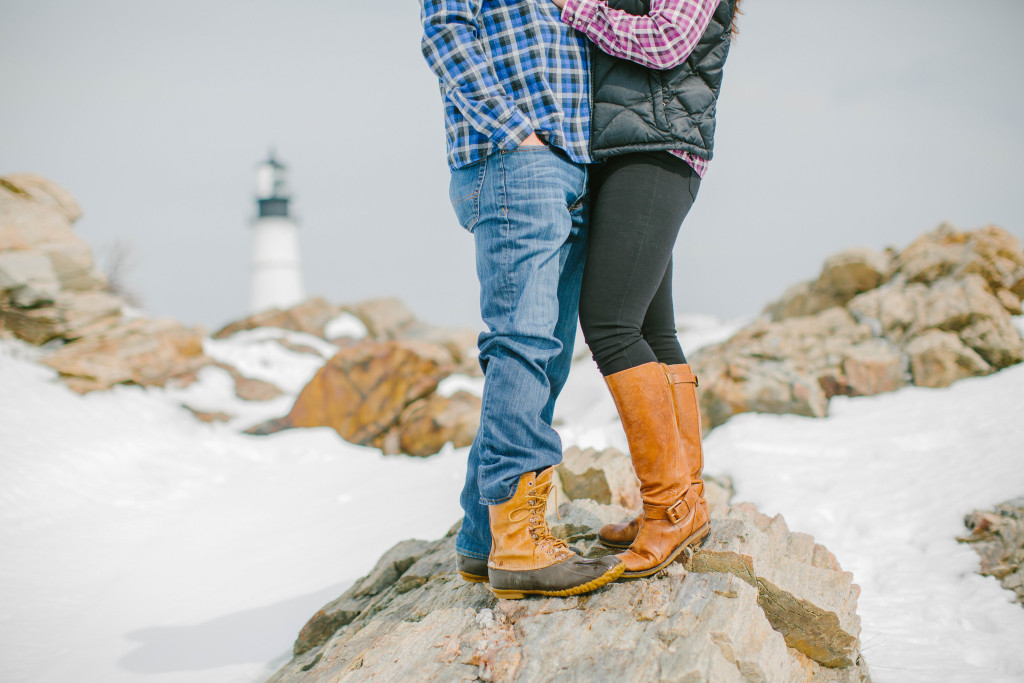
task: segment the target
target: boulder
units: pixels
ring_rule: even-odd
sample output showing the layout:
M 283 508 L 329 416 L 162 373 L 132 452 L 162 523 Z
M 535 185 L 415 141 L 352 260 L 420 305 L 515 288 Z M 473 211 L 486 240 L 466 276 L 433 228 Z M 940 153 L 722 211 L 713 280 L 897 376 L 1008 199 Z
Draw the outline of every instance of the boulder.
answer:
M 211 362 L 202 352 L 202 330 L 187 327 L 169 319 L 135 319 L 67 344 L 44 358 L 41 362 L 59 371 L 67 386 L 80 393 L 106 389 L 118 384 L 128 383 L 146 386 L 163 386 L 176 378 L 192 375 L 201 367 Z
M 902 344 L 910 333 L 911 328 L 918 330 L 923 329 L 919 321 L 923 319 L 928 306 L 929 288 L 921 283 L 908 283 L 902 279 L 894 279 L 882 287 L 859 295 L 848 303 L 847 309 L 858 322 L 869 325 L 874 333 L 897 344 Z
M 4 293 L 14 306 L 26 308 L 53 303 L 60 290 L 60 282 L 49 259 L 44 255 L 35 251 L 11 251 L 0 253 L 0 293 Z
M 107 289 L 107 278 L 95 268 L 91 248 L 76 235 L 71 234 L 63 242 L 42 245 L 39 251 L 49 259 L 53 271 L 58 280 L 61 289 L 65 291 L 102 291 Z
M 454 570 L 454 529 L 443 539 L 426 544 L 400 544 L 386 555 L 369 576 L 310 619 L 295 647 L 296 656 L 269 680 L 275 683 L 360 679 L 436 681 L 467 680 L 508 681 L 585 681 L 622 679 L 677 681 L 868 681 L 868 670 L 859 654 L 859 626 L 855 611 L 858 590 L 827 551 L 802 534 L 788 534 L 780 518 L 772 520 L 743 509 L 726 515 L 710 549 L 700 549 L 691 560 L 692 572 L 677 563 L 647 579 L 617 582 L 586 595 L 567 598 L 537 597 L 518 601 L 497 600 L 484 584 L 464 582 Z M 624 514 L 623 509 L 583 500 L 562 505 L 562 522 L 552 528 L 583 554 L 593 548 L 594 527 Z M 783 606 L 795 607 L 792 615 L 777 614 Z M 764 596 L 751 578 L 765 581 Z M 739 576 L 739 567 L 749 567 L 748 576 Z M 793 580 L 781 576 L 777 572 L 793 572 Z
M 730 503 L 735 493 L 733 482 L 731 477 L 723 475 L 709 475 L 705 472 L 702 476 L 705 489 L 705 499 L 708 506 L 709 514 L 714 515 L 716 511 L 728 509 Z
M 471 446 L 479 428 L 481 399 L 475 395 L 465 391 L 459 391 L 449 396 L 442 396 L 436 393 L 412 402 L 403 411 L 395 428 L 398 447 L 392 450 L 384 449 L 385 453 L 403 453 L 415 456 L 427 456 L 437 454 L 445 444 L 450 442 L 456 448 Z M 390 440 L 385 435 L 381 443 Z
M 911 372 L 915 385 L 936 388 L 945 387 L 960 379 L 992 372 L 992 368 L 974 351 L 962 343 L 957 334 L 936 330 L 930 330 L 910 341 L 906 348 L 909 356 Z
M 844 383 L 848 391 L 842 392 L 848 395 L 872 395 L 896 390 L 906 385 L 907 365 L 900 349 L 884 339 L 875 338 L 854 345 L 845 352 L 842 364 Z
M 41 244 L 64 242 L 72 235 L 71 224 L 81 216 L 81 212 L 74 200 L 66 191 L 50 181 L 32 174 L 11 174 L 0 177 L 0 251 L 31 249 Z
M 911 282 L 930 283 L 946 277 L 961 277 L 971 274 L 979 275 L 986 283 L 990 290 L 1011 289 L 1024 278 L 1024 252 L 1018 239 L 998 226 L 989 226 L 969 232 L 958 231 L 948 224 L 944 224 L 936 230 L 921 236 L 900 253 L 896 260 L 896 272 Z
M 433 393 L 439 382 L 451 372 L 450 354 L 444 348 L 422 343 L 389 341 L 385 342 L 370 341 L 342 349 L 324 365 L 301 391 L 288 415 L 260 424 L 246 431 L 252 434 L 267 434 L 290 428 L 328 426 L 336 430 L 342 438 L 353 443 L 380 446 L 382 436 L 390 431 L 408 405 Z
M 107 292 L 99 291 L 64 291 L 57 297 L 56 306 L 60 321 L 59 335 L 68 340 L 75 340 L 113 328 L 122 320 L 122 312 L 125 302 L 121 297 Z
M 995 292 L 996 297 L 1010 315 L 1017 316 L 1023 313 L 1021 296 L 1017 295 L 1013 291 L 1006 289 L 1000 289 Z
M 692 363 L 700 382 L 698 389 L 706 428 L 717 426 L 735 414 L 743 412 L 787 413 L 818 417 L 826 415 L 830 388 L 842 374 L 843 359 L 852 348 L 872 338 L 871 327 L 856 322 L 843 308 L 832 308 L 813 316 L 798 317 L 775 322 L 762 319 L 743 329 L 725 342 L 702 349 L 693 356 Z
M 843 306 L 856 295 L 878 287 L 888 278 L 891 269 L 892 255 L 865 248 L 850 248 L 828 258 L 817 280 L 798 284 L 788 288 L 779 301 L 769 306 L 768 310 L 773 320 L 777 321 L 793 317 L 812 315 L 836 306 Z
M 570 500 L 585 498 L 604 504 L 613 504 L 632 510 L 639 510 L 641 503 L 639 482 L 634 473 L 629 456 L 613 448 L 606 449 L 599 451 L 595 449 L 582 449 L 574 446 L 567 449 L 563 454 L 563 462 L 556 467 L 563 495 Z
M 32 309 L 14 308 L 5 308 L 0 305 L 0 318 L 3 322 L 3 326 L 16 337 L 31 344 L 38 346 L 60 337 L 63 330 L 63 323 L 59 312 L 54 306 L 46 306 Z
M 985 282 L 979 275 L 971 273 L 959 278 L 944 278 L 933 283 L 928 292 L 923 309 L 908 332 L 912 336 L 931 329 L 956 332 L 965 343 L 972 348 L 990 364 L 999 369 L 1024 360 L 1024 340 L 1014 326 L 1010 316 L 996 297 L 988 290 Z
M 399 298 L 378 298 L 343 307 L 343 310 L 356 316 L 365 326 L 369 335 L 374 339 L 381 340 L 398 339 L 402 330 L 412 325 L 416 322 L 415 316 Z
M 957 539 L 972 546 L 981 558 L 980 574 L 987 576 L 992 576 L 999 580 L 1003 587 L 1015 593 L 1017 602 L 1024 605 L 1024 496 L 997 505 L 992 511 L 977 510 L 967 515 L 964 521 L 969 533 Z
M 321 297 L 313 297 L 287 309 L 276 308 L 259 312 L 237 321 L 230 323 L 214 333 L 211 338 L 220 339 L 226 338 L 239 331 L 265 327 L 271 327 L 303 332 L 324 338 L 326 325 L 337 316 L 341 309 L 331 304 Z

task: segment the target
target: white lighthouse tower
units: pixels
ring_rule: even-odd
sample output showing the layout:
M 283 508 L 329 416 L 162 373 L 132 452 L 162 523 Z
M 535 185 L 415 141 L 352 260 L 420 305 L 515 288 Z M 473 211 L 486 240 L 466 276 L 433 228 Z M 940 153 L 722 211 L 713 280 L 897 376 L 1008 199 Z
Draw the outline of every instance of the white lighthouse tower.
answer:
M 257 167 L 257 194 L 258 214 L 252 225 L 253 229 L 250 304 L 249 309 L 253 313 L 275 307 L 286 308 L 301 302 L 304 297 L 298 239 L 298 226 L 289 216 L 289 196 L 285 167 L 276 160 L 272 151 L 267 159 Z

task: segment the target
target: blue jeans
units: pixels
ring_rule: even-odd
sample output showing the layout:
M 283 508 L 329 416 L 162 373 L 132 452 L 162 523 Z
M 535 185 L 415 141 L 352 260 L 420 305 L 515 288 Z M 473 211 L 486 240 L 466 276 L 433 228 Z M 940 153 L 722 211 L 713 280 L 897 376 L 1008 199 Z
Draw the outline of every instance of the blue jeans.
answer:
M 449 194 L 461 225 L 474 235 L 482 317 L 487 329 L 478 339 L 479 358 L 485 374 L 480 426 L 469 454 L 466 479 L 461 499 L 465 517 L 455 545 L 460 554 L 486 560 L 492 547 L 487 506 L 510 500 L 522 475 L 558 464 L 562 458 L 561 440 L 551 425 L 555 401 L 569 374 L 575 338 L 580 288 L 586 251 L 586 167 L 574 163 L 559 151 L 538 146 L 494 153 L 480 161 L 453 172 Z

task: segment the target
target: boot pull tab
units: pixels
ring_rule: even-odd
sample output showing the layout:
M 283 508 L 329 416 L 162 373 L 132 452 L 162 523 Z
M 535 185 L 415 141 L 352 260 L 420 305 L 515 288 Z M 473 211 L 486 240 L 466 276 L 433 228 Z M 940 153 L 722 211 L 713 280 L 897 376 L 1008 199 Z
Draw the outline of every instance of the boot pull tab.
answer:
M 700 385 L 697 376 L 692 371 L 677 369 L 673 369 L 668 372 L 671 384 L 677 384 L 692 383 L 695 387 Z

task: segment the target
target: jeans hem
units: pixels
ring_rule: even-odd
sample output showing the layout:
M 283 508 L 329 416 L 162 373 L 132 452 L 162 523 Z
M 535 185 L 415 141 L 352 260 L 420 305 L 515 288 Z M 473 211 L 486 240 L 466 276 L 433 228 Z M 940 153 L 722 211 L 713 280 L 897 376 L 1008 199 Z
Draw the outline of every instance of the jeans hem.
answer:
M 511 500 L 515 493 L 515 489 L 513 489 L 511 493 L 506 497 L 502 499 L 489 499 L 482 497 L 479 500 L 481 504 L 486 506 L 497 505 L 502 504 Z
M 489 553 L 481 554 L 476 552 L 463 549 L 456 545 L 456 553 L 460 555 L 480 560 L 485 560 L 485 561 L 489 559 Z

